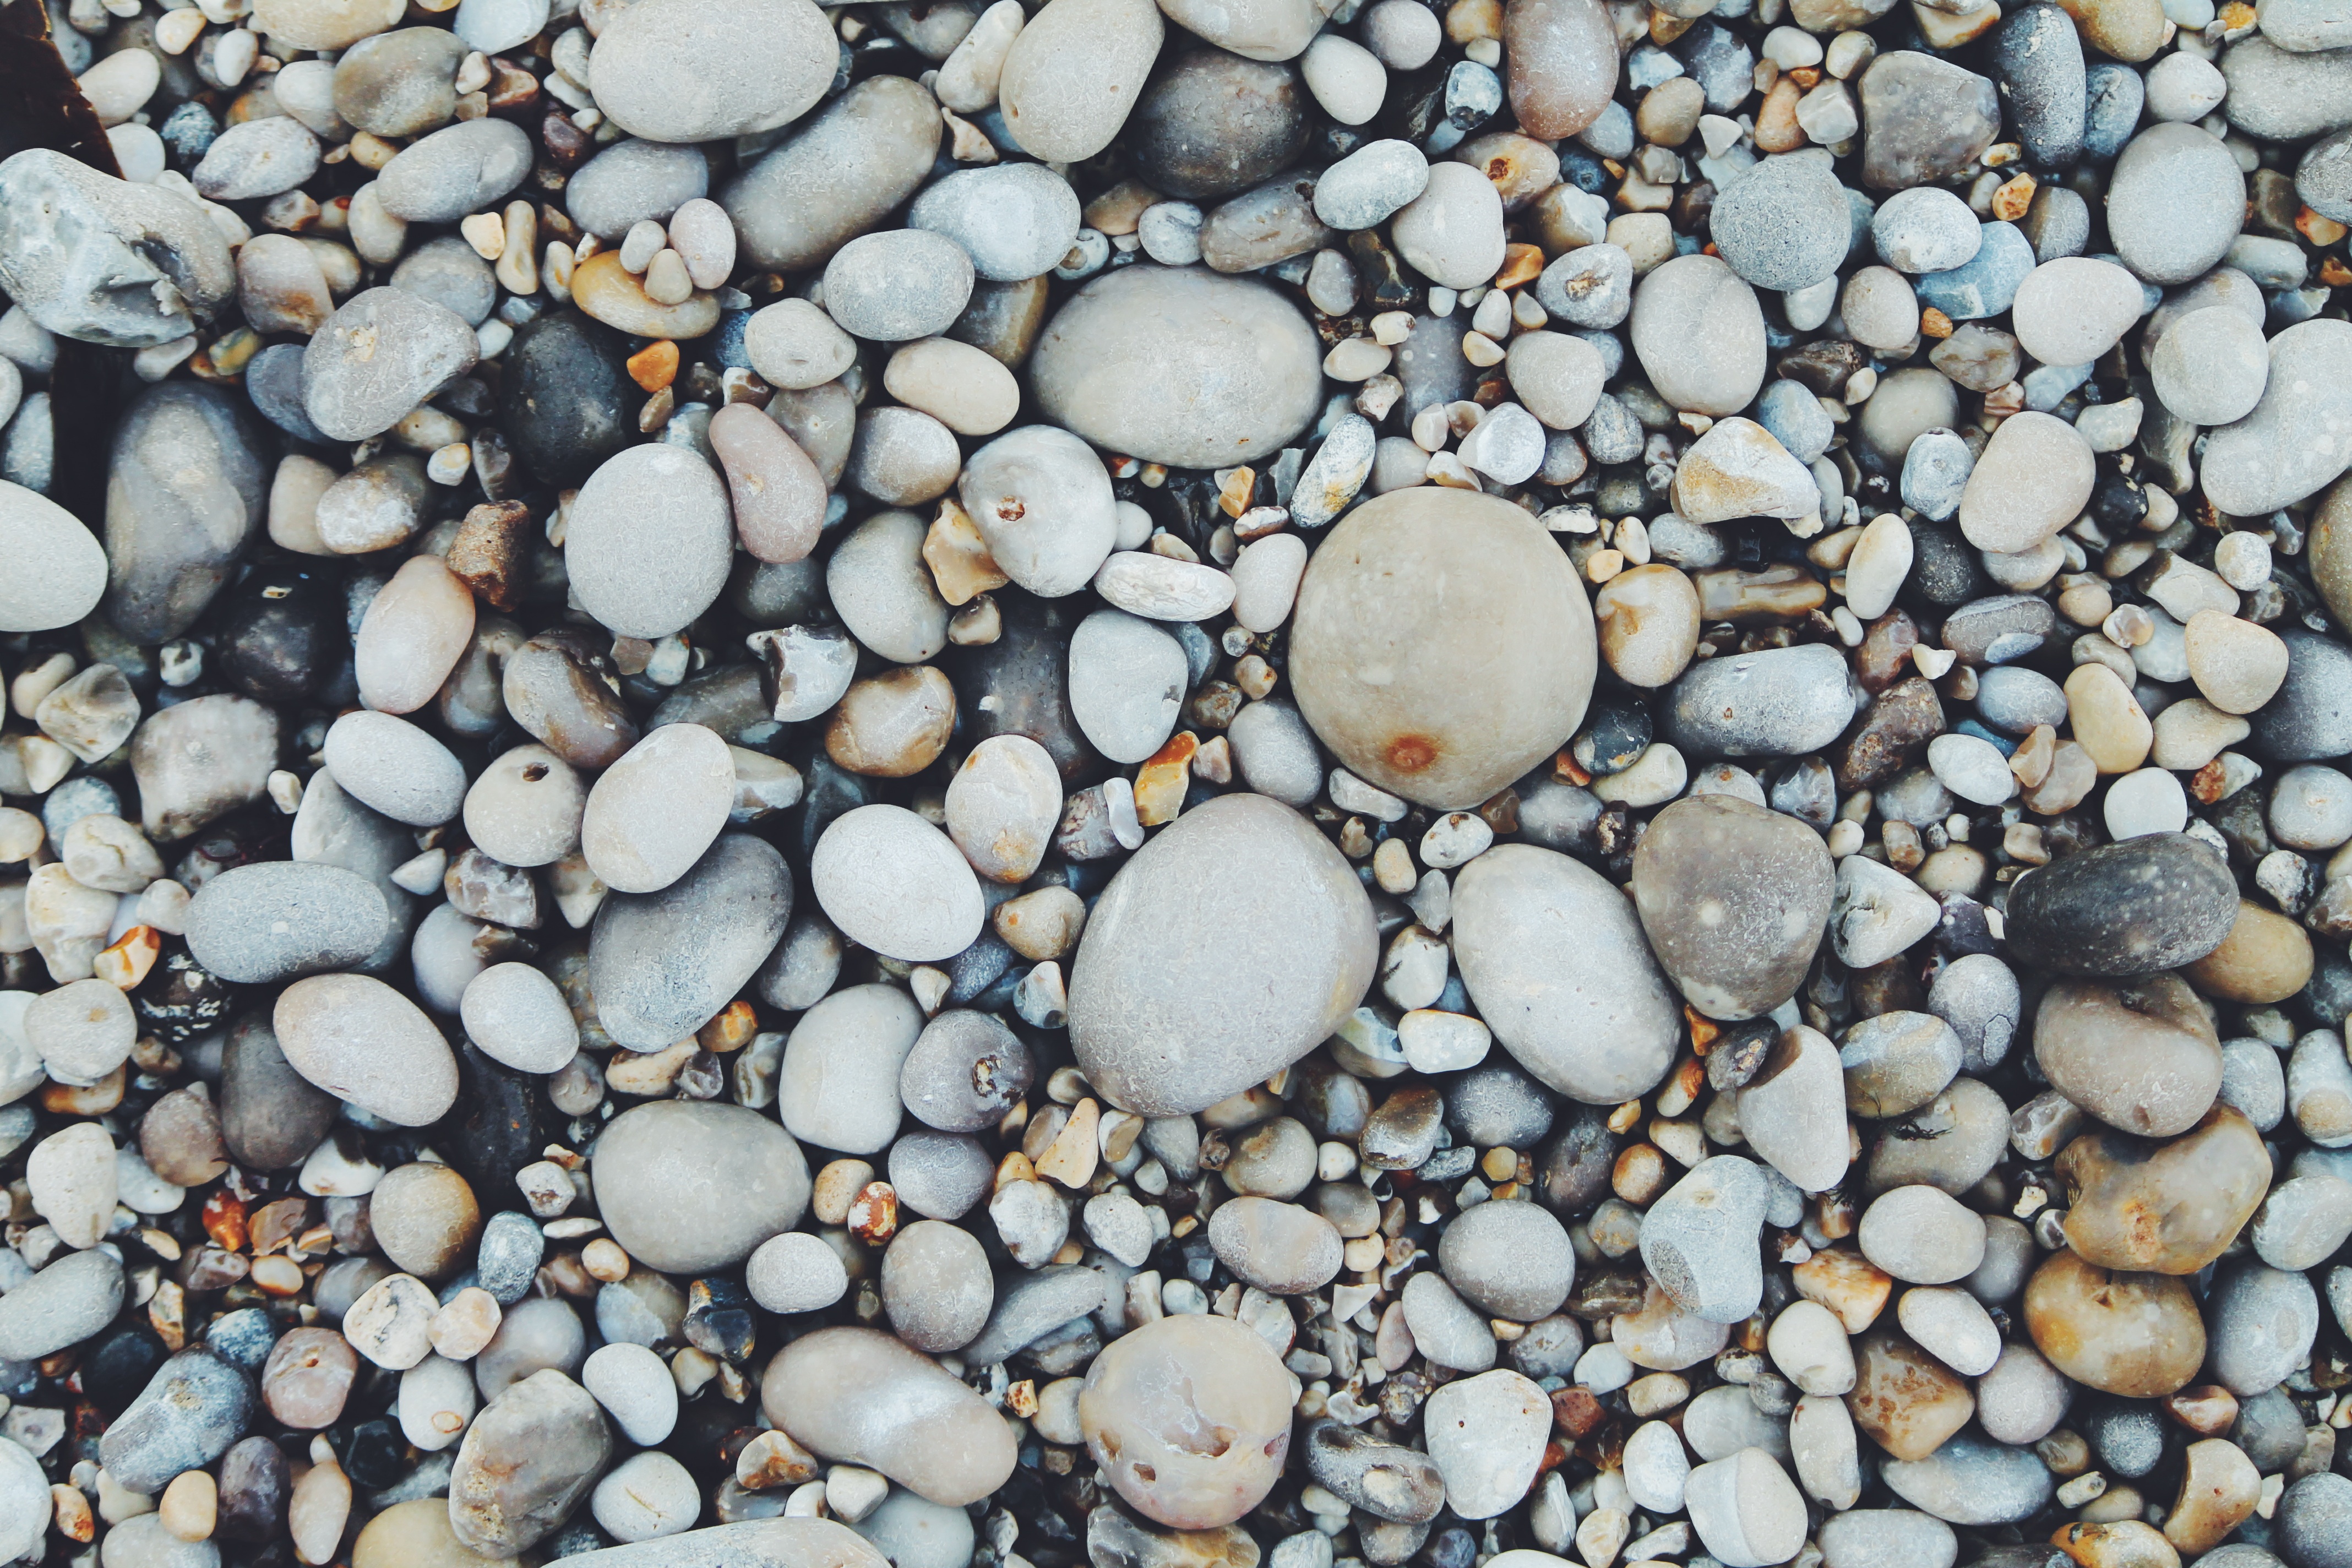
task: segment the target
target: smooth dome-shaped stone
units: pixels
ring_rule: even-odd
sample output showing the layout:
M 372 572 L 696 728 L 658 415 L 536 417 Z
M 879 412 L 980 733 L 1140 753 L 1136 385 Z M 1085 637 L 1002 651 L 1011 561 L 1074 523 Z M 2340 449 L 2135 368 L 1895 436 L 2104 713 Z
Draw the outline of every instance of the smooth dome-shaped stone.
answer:
M 994 1015 L 950 1008 L 926 1024 L 901 1067 L 897 1090 L 906 1108 L 925 1124 L 949 1132 L 977 1132 L 997 1124 L 1031 1085 L 1034 1070 L 1027 1046 Z
M 2226 253 L 2242 226 L 2245 177 L 2226 146 L 2197 124 L 2156 124 L 2134 138 L 2116 160 L 2106 195 L 2105 215 L 2110 238 L 2124 263 L 2143 279 L 2158 284 L 2182 284 L 2207 273 Z
M 2106 1129 L 2091 1130 L 2061 1151 L 2053 1167 L 2066 1196 L 2064 1228 L 2068 1247 L 2086 1261 L 2103 1268 L 2179 1275 L 2193 1274 L 2219 1257 L 2262 1205 L 2273 1169 L 2258 1131 L 2238 1110 L 2217 1103 L 2188 1131 L 2163 1142 L 2151 1142 Z
M 1958 523 L 1969 542 L 1991 552 L 2013 552 L 2033 549 L 2080 515 L 2091 494 L 2096 463 L 2088 444 L 2074 426 L 2048 414 L 2028 411 L 2003 420 L 1971 469 L 1959 502 Z
M 803 1014 L 786 1043 L 777 1085 L 778 1110 L 784 1126 L 804 1142 L 850 1154 L 874 1154 L 887 1148 L 898 1132 L 901 1115 L 898 1089 L 904 1062 L 924 1027 L 921 1010 L 905 992 L 886 984 L 866 984 L 837 991 Z
M 930 183 L 907 211 L 908 227 L 934 232 L 952 239 L 968 252 L 978 278 L 991 281 L 1015 282 L 1040 277 L 1058 265 L 1076 239 L 1081 225 L 1081 204 L 1067 180 L 1040 163 L 1014 163 L 957 171 Z
M 482 852 L 508 867 L 538 867 L 561 859 L 579 847 L 587 789 L 575 768 L 542 745 L 528 744 L 513 748 L 492 760 L 469 785 L 462 808 L 467 835 Z
M 832 1519 L 769 1516 L 579 1554 L 575 1568 L 934 1568 L 929 1564 L 884 1553 L 847 1527 Z M 903 1494 L 896 1494 L 859 1523 L 861 1528 L 873 1529 Z M 417 1568 L 471 1568 L 470 1564 L 436 1563 Z M 354 1561 L 352 1568 L 380 1568 Z M 388 1561 L 381 1568 L 403 1568 Z
M 2244 418 L 2210 435 L 2199 470 L 2205 495 L 2220 510 L 2240 515 L 2259 515 L 2304 499 L 2333 481 L 2352 460 L 2352 323 L 2319 319 L 2290 325 L 2269 340 L 2269 373 L 2261 399 Z
M 762 1410 L 797 1441 L 823 1458 L 867 1466 L 934 1503 L 957 1508 L 989 1496 L 1010 1477 L 1017 1456 L 1013 1431 L 1001 1415 L 932 1360 L 878 1330 L 837 1327 L 820 1330 L 787 1344 L 770 1363 L 760 1386 Z
M 461 998 L 460 1016 L 467 1035 L 491 1058 L 523 1073 L 553 1073 L 571 1063 L 579 1047 L 579 1029 L 559 986 L 543 972 L 524 962 L 508 962 L 487 968 L 468 983 Z
M 1425 805 L 1444 809 L 1476 805 L 1565 743 L 1583 720 L 1598 662 L 1591 610 L 1572 564 L 1546 531 L 1518 507 L 1464 491 L 1420 487 L 1381 497 L 1351 511 L 1310 559 L 1293 618 L 1291 673 L 1299 707 L 1317 733 L 1360 778 Z
M 998 567 L 1018 585 L 1045 598 L 1075 594 L 1089 583 L 1113 548 L 1118 533 L 1118 504 L 1106 467 L 1087 443 L 1054 426 L 1027 426 L 1005 433 L 971 455 L 961 475 L 959 495 Z
M 1770 1189 L 1754 1163 L 1735 1156 L 1720 1155 L 1701 1162 L 1644 1211 L 1639 1244 L 1642 1259 L 1652 1276 L 1684 1310 L 1709 1322 L 1737 1323 L 1756 1311 L 1763 1287 L 1761 1266 L 1753 1240 L 1763 1226 Z
M 975 872 L 950 838 L 912 812 L 893 805 L 857 806 L 829 824 L 816 844 L 810 864 L 810 884 L 819 905 L 845 936 L 877 952 L 909 963 L 930 963 L 961 953 L 980 934 L 985 917 L 983 896 Z
M 736 542 L 726 485 L 709 464 L 690 449 L 660 442 L 627 447 L 600 466 L 579 490 L 570 510 L 563 555 L 572 592 L 591 615 L 616 635 L 656 640 L 684 627 L 709 608 L 725 586 Z
M 106 587 L 108 561 L 97 537 L 69 512 L 37 491 L 0 479 L 0 557 L 19 564 L 0 578 L 0 633 L 38 632 L 73 625 L 96 607 Z
M 2053 1085 L 2077 1105 L 2112 1125 L 2142 1136 L 2168 1137 L 2193 1126 L 2210 1107 L 2222 1078 L 2222 1057 L 2210 1016 L 2199 997 L 2176 974 L 2162 973 L 2110 983 L 2084 980 L 2062 980 L 2043 994 L 2034 1020 L 2033 1047 L 2036 1060 Z
M 1046 325 L 1030 358 L 1029 379 L 1038 409 L 1048 418 L 1106 450 L 1177 466 L 1211 468 L 1267 462 L 1305 430 L 1321 408 L 1323 349 L 1297 307 L 1263 282 L 1198 269 L 1138 265 L 1106 274 L 1084 286 Z M 1152 366 L 1149 376 L 1134 374 L 1139 363 Z
M 1228 794 L 1185 813 L 1122 866 L 1090 913 L 1069 980 L 1071 1044 L 1089 1081 L 1118 1105 L 1152 1117 L 1190 1114 L 1265 1079 L 1328 1037 L 1356 1007 L 1374 976 L 1379 953 L 1370 905 L 1347 860 L 1304 816 L 1263 796 Z M 1272 930 L 1286 933 L 1278 945 L 1260 939 Z
M 345 1102 L 401 1126 L 426 1126 L 440 1120 L 454 1103 L 457 1090 L 457 1064 L 446 1040 L 427 1016 L 398 991 L 369 975 L 322 974 L 299 980 L 279 994 L 271 1017 L 274 1033 L 287 1062 L 305 1079 Z
M 942 135 L 939 102 L 919 83 L 901 76 L 874 76 L 857 83 L 722 189 L 719 199 L 734 223 L 744 260 L 775 269 L 799 271 L 818 268 L 847 240 L 877 226 L 931 176 Z
M 985 1251 L 971 1231 L 942 1220 L 922 1219 L 902 1228 L 889 1244 L 881 1267 L 881 1290 L 884 1308 L 899 1337 L 918 1349 L 935 1354 L 954 1352 L 972 1342 L 989 1321 L 996 1292 Z M 831 1247 L 816 1243 L 817 1248 L 835 1260 L 829 1279 L 836 1299 L 847 1284 Z
M 597 1140 L 592 1169 L 599 1212 L 613 1236 L 637 1263 L 680 1276 L 734 1267 L 770 1237 L 792 1229 L 806 1209 L 812 1184 L 800 1147 L 782 1126 L 757 1112 L 722 1102 L 677 1100 L 642 1103 L 614 1118 Z
M 2114 1272 L 2087 1262 L 2070 1250 L 2062 1248 L 2040 1266 L 2027 1286 L 2023 1300 L 2023 1320 L 2036 1348 L 2066 1376 L 2097 1390 L 2134 1399 L 2159 1398 L 2181 1388 L 2196 1374 L 2205 1356 L 2208 1337 L 2195 1300 L 2181 1279 L 2160 1274 Z
M 1190 674 L 1182 645 L 1159 624 L 1118 609 L 1104 608 L 1087 616 L 1073 632 L 1068 646 L 1068 703 L 1076 726 L 1094 748 L 1115 763 L 1140 763 L 1154 754 L 1172 732 Z
M 404 289 L 384 287 L 368 289 L 347 300 L 310 340 L 302 355 L 301 384 L 305 412 L 319 430 L 338 440 L 357 441 L 386 430 L 477 363 L 479 344 L 472 326 L 445 306 Z
M 1043 162 L 1071 163 L 1093 158 L 1113 141 L 1130 114 L 1160 51 L 1166 28 L 1160 9 L 1149 0 L 1054 0 L 1030 18 L 1004 54 L 996 99 L 1007 131 L 1022 150 Z
M 611 1456 L 614 1440 L 602 1413 L 591 1396 L 562 1371 L 542 1368 L 492 1398 L 466 1432 L 448 1479 L 448 1517 L 452 1530 L 466 1546 L 485 1557 L 511 1557 L 554 1532 L 586 1495 Z
M 1565 855 L 1526 845 L 1498 845 L 1461 868 L 1454 886 L 1454 944 L 1462 979 L 1493 1033 L 1522 1065 L 1553 1089 L 1587 1103 L 1615 1105 L 1644 1094 L 1664 1076 L 1682 1037 L 1682 1019 L 1672 991 L 1653 960 L 1632 902 L 1596 872 Z
M 123 635 L 145 643 L 177 637 L 198 618 L 230 575 L 234 563 L 261 521 L 270 486 L 254 421 L 224 390 L 181 380 L 142 391 L 129 404 L 115 429 L 108 460 L 103 542 L 110 571 L 104 614 Z
M 656 728 L 598 778 L 587 795 L 581 830 L 582 849 L 591 870 L 610 888 L 622 893 L 648 893 L 668 886 L 693 867 L 726 826 L 736 791 L 734 763 L 725 741 L 700 724 L 678 723 Z
M 385 939 L 393 923 L 381 891 L 369 880 L 330 864 L 274 860 L 235 868 L 205 882 L 184 916 L 189 952 L 209 972 L 235 984 L 265 984 L 319 972 L 360 967 Z
M 1511 0 L 1503 9 L 1502 27 L 1510 104 L 1524 133 L 1548 142 L 1575 135 L 1590 127 L 1605 112 L 1620 79 L 1620 50 L 1608 11 L 1599 0 Z
M 1785 1032 L 1740 1093 L 1741 1129 L 1748 1147 L 1804 1192 L 1821 1192 L 1839 1184 L 1848 1168 L 1843 1080 L 1837 1048 L 1822 1034 L 1801 1025 Z
M 1574 1281 L 1575 1258 L 1566 1231 L 1549 1211 L 1538 1204 L 1502 1202 L 1478 1205 L 1465 1210 L 1444 1230 L 1439 1249 L 1439 1264 L 1449 1284 L 1484 1312 L 1522 1322 L 1533 1322 L 1559 1309 Z
M 1265 1339 L 1235 1320 L 1210 1315 L 1178 1315 L 1160 1318 L 1116 1339 L 1096 1359 L 1077 1396 L 1077 1417 L 1090 1452 L 1118 1495 L 1149 1518 L 1181 1531 L 1211 1530 L 1234 1522 L 1263 1500 L 1282 1473 L 1290 1440 L 1289 1378 Z
M 1834 276 L 1847 254 L 1852 230 L 1851 210 L 1830 158 L 1819 151 L 1764 158 L 1717 193 L 1710 226 L 1721 259 L 1753 287 L 1789 292 L 1805 289 Z
M 1834 868 L 1819 834 L 1793 818 L 1725 795 L 1707 795 L 1675 803 L 1658 814 L 1636 846 L 1630 885 L 1648 941 L 1661 966 L 1695 1007 L 1712 1017 L 1737 1021 L 1769 1012 L 1796 993 L 1827 924 L 1835 882 Z
M 747 834 L 723 834 L 684 876 L 656 893 L 609 895 L 596 913 L 590 949 L 589 978 L 602 1027 L 615 1043 L 641 1051 L 656 1050 L 694 1033 L 735 997 L 774 949 L 791 915 L 793 879 L 782 856 L 770 845 Z
M 808 0 L 645 0 L 610 16 L 596 38 L 588 67 L 600 81 L 595 105 L 629 133 L 657 142 L 698 142 L 756 133 L 788 124 L 819 101 L 835 79 L 840 49 L 824 14 Z
M 2237 920 L 2239 900 L 2233 878 L 2214 850 L 2183 834 L 2155 834 L 2065 857 L 2020 880 L 2008 901 L 2008 939 L 2015 951 L 2032 954 L 2037 965 L 2065 973 L 2114 976 L 2147 974 L 2189 963 L 2212 952 L 2227 936 Z
M 1288 166 L 1303 149 L 1310 126 L 1309 100 L 1296 69 L 1248 59 L 1214 47 L 1196 44 L 1168 51 L 1124 127 L 1124 142 L 1129 161 L 1150 187 L 1168 196 L 1192 200 L 1227 195 L 1247 189 Z
M 1734 415 L 1752 402 L 1764 380 L 1766 342 L 1762 313 L 1752 289 L 1724 260 L 1697 254 L 1669 259 L 1644 277 L 1635 291 L 1630 322 L 1631 347 L 1656 392 L 1673 408 L 1715 416 Z
M 0 1300 L 0 1354 L 18 1362 L 34 1362 L 84 1341 L 106 1327 L 121 1307 L 125 1287 L 122 1261 L 102 1247 L 68 1252 L 13 1288 Z

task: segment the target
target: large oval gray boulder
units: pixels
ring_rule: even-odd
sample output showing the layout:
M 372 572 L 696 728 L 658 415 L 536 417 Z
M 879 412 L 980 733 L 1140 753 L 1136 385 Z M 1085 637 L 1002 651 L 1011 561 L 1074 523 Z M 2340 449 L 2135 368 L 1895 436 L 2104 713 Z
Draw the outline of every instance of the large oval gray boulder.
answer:
M 592 1170 L 599 1213 L 616 1241 L 641 1265 L 677 1275 L 696 1274 L 739 1264 L 767 1239 L 793 1228 L 806 1208 L 812 1184 L 804 1155 L 790 1133 L 765 1115 L 724 1102 L 676 1100 L 645 1102 L 617 1116 L 597 1140 Z
M 596 915 L 590 947 L 590 978 L 602 1026 L 615 1042 L 634 1050 L 655 1050 L 690 1035 L 731 1001 L 773 949 L 790 917 L 793 896 L 791 875 L 778 851 L 761 839 L 733 833 L 722 835 L 686 874 L 655 893 L 609 896 Z
M 767 132 L 789 123 L 819 101 L 837 73 L 841 49 L 824 14 L 811 0 L 641 0 L 613 15 L 597 38 L 589 61 L 599 109 L 631 134 L 657 142 L 691 143 Z

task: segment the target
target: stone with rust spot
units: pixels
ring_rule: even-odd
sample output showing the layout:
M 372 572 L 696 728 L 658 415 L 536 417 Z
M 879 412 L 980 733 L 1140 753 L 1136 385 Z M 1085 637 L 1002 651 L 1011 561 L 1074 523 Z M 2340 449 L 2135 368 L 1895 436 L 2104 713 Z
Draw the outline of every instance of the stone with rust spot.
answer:
M 1896 1460 L 1923 1459 L 1969 1421 L 1976 1404 L 1966 1382 L 1892 1327 L 1876 1329 L 1854 1342 L 1855 1386 L 1845 1397 L 1855 1426 Z
M 2257 1129 L 2235 1108 L 2217 1102 L 2186 1134 L 2157 1143 L 2108 1129 L 2098 1129 L 2071 1142 L 2057 1157 L 2053 1170 L 2063 1184 L 2067 1244 L 2077 1255 L 2098 1267 L 2178 1275 L 2194 1274 L 2219 1257 L 2253 1215 L 2267 1192 L 2273 1166 Z
M 508 1388 L 481 1411 L 467 1432 L 449 1478 L 449 1514 L 454 1531 L 467 1547 L 487 1557 L 510 1557 L 531 1547 L 561 1526 L 588 1492 L 613 1453 L 613 1439 L 602 1410 L 587 1392 L 559 1370 L 542 1369 Z
M 1359 777 L 1425 805 L 1452 809 L 1479 805 L 1567 742 L 1584 716 L 1598 663 L 1591 611 L 1573 565 L 1542 527 L 1518 507 L 1469 491 L 1423 487 L 1391 492 L 1355 509 L 1314 554 L 1297 595 L 1290 668 L 1299 707 L 1317 733 Z
M 2112 1271 L 2085 1261 L 2071 1250 L 2060 1250 L 2041 1265 L 2027 1285 L 2023 1306 L 2025 1323 L 2036 1348 L 2064 1374 L 2095 1389 L 2129 1398 L 2159 1398 L 2186 1385 L 2202 1364 L 2208 1342 L 2196 1300 L 2182 1279 L 2162 1274 Z
M 1944 713 L 1934 688 L 1922 677 L 1913 676 L 1894 685 L 1878 697 L 1835 758 L 1836 782 L 1842 793 L 1874 786 L 1894 776 L 1916 758 L 1929 741 L 1944 731 Z
M 446 559 L 450 573 L 499 610 L 510 612 L 520 604 L 523 584 L 519 576 L 532 521 L 530 507 L 519 500 L 501 500 L 477 505 L 468 511 L 450 544 Z

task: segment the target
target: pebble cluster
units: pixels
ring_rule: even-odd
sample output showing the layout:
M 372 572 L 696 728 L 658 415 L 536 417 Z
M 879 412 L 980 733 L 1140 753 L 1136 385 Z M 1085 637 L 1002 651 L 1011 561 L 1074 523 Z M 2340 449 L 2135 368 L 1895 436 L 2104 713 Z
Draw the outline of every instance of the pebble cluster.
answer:
M 2352 1568 L 2352 0 L 11 0 L 0 84 L 79 80 L 56 116 L 9 115 L 0 178 L 0 1559 L 98 1568 Z

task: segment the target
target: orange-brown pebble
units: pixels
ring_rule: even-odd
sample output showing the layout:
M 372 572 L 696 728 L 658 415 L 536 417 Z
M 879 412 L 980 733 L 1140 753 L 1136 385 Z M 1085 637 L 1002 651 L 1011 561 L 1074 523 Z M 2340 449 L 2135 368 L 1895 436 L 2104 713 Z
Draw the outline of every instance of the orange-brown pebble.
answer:
M 680 353 L 675 341 L 661 339 L 652 342 L 627 360 L 626 368 L 632 379 L 646 393 L 656 393 L 671 384 L 679 368 Z

